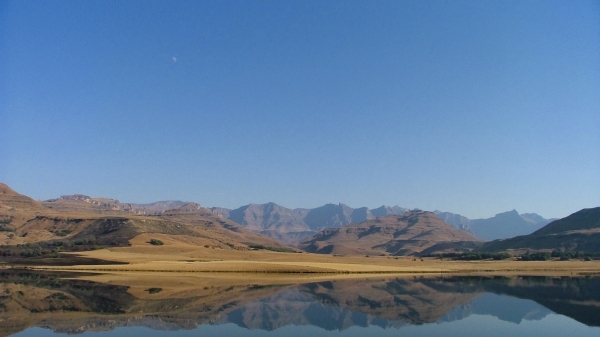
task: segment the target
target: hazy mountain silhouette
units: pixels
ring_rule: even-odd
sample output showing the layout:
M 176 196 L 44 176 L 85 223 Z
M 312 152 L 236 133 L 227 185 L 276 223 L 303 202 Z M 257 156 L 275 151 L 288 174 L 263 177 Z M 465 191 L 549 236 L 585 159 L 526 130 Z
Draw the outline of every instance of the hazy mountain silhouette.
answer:
M 365 207 L 353 208 L 343 204 L 328 204 L 312 209 L 290 209 L 271 202 L 266 204 L 249 204 L 233 210 L 225 208 L 216 207 L 210 208 L 225 217 L 254 231 L 287 243 L 296 244 L 326 228 L 339 228 L 354 223 L 359 223 L 379 217 L 391 215 L 402 215 L 410 210 L 399 206 L 383 206 L 373 209 Z M 498 214 L 492 218 L 484 219 L 469 219 L 459 214 L 448 212 L 436 211 L 432 212 L 452 226 L 486 240 L 492 240 L 522 235 L 529 234 L 549 223 L 553 219 L 546 219 L 535 213 L 518 214 L 515 210 Z
M 473 314 L 480 315 L 487 315 L 496 317 L 501 320 L 519 324 L 524 320 L 539 320 L 545 317 L 552 312 L 552 311 L 532 300 L 526 300 L 504 295 L 499 295 L 492 293 L 485 293 L 466 304 L 455 307 L 441 318 L 437 321 L 446 321 L 446 322 L 459 320 L 467 317 Z
M 448 212 L 442 212 L 437 210 L 433 212 L 435 214 L 447 223 L 451 225 L 456 228 L 472 233 L 470 226 L 471 220 L 461 215 Z
M 338 228 L 328 228 L 301 243 L 299 247 L 309 252 L 328 254 L 371 254 L 414 255 L 442 243 L 447 245 L 441 250 L 448 250 L 452 248 L 446 244 L 453 243 L 460 245 L 466 242 L 479 244 L 482 240 L 470 234 L 455 228 L 446 223 L 434 214 L 430 212 L 418 211 L 412 211 L 401 215 L 391 215 L 370 220 L 357 224 L 353 224 Z
M 383 206 L 371 211 L 367 207 L 353 208 L 343 204 L 328 204 L 312 209 L 290 209 L 271 202 L 266 204 L 249 204 L 233 210 L 213 206 L 212 210 L 221 213 L 225 217 L 251 230 L 287 243 L 297 243 L 325 228 L 337 228 L 345 226 L 351 223 L 359 223 L 380 216 L 392 214 L 402 214 L 408 210 L 397 206 Z
M 391 215 L 400 215 L 405 213 L 409 211 L 409 210 L 410 209 L 397 206 L 387 206 L 383 205 L 378 208 L 376 208 L 371 210 L 371 214 L 375 217 L 381 217 Z
M 471 220 L 470 225 L 471 231 L 477 236 L 488 240 L 492 240 L 529 234 L 549 223 L 551 220 L 541 218 L 538 214 L 531 214 L 521 215 L 515 210 L 512 211 L 501 213 L 491 218 Z
M 546 219 L 535 213 L 530 213 L 520 214 L 515 210 L 506 212 L 497 214 L 493 217 L 485 219 L 469 219 L 459 214 L 452 213 L 448 212 L 434 211 L 434 213 L 454 227 L 464 230 L 486 240 L 492 240 L 508 238 L 516 236 L 529 234 L 542 227 L 555 219 Z
M 600 207 L 584 209 L 570 215 L 562 219 L 554 221 L 529 235 L 519 236 L 508 239 L 494 241 L 489 243 L 484 246 L 483 250 L 494 251 L 513 249 L 538 249 L 570 251 L 596 252 L 600 252 Z

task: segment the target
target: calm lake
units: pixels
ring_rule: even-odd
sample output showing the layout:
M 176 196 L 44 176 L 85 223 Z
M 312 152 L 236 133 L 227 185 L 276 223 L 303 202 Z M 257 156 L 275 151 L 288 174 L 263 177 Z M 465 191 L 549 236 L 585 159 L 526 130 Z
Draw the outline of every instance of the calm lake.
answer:
M 5 270 L 0 273 L 0 336 L 44 336 L 77 334 L 99 336 L 292 336 L 481 336 L 600 336 L 600 277 L 469 277 L 461 276 L 353 279 L 296 284 L 272 282 L 268 284 L 243 284 L 213 279 L 206 281 L 199 275 L 192 284 L 170 279 L 171 283 L 180 285 L 148 287 L 149 280 L 128 280 L 126 285 L 78 279 L 72 274 Z

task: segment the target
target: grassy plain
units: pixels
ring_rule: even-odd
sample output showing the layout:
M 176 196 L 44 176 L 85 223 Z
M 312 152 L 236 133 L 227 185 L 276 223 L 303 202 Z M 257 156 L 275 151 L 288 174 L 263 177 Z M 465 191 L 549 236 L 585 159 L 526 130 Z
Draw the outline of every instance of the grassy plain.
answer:
M 148 244 L 149 238 L 146 233 L 132 239 L 132 246 L 97 250 L 77 254 L 86 257 L 104 260 L 123 262 L 128 264 L 43 267 L 38 268 L 78 271 L 116 272 L 127 273 L 190 273 L 194 272 L 211 273 L 246 273 L 269 274 L 295 274 L 294 279 L 300 274 L 329 274 L 329 278 L 334 274 L 419 274 L 453 273 L 519 275 L 573 275 L 600 274 L 600 261 L 517 261 L 510 259 L 499 261 L 454 261 L 446 259 L 381 256 L 341 256 L 301 253 L 286 253 L 258 250 L 241 250 L 210 248 L 166 240 L 163 246 L 155 246 Z

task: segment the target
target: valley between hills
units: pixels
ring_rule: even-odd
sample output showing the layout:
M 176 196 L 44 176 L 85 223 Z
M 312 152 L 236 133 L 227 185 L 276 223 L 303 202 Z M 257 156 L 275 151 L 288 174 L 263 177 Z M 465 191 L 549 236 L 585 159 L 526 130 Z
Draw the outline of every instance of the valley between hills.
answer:
M 422 211 L 383 206 L 379 209 L 352 209 L 344 205 L 328 205 L 316 210 L 293 210 L 292 215 L 280 206 L 272 204 L 233 210 L 203 208 L 200 204 L 168 201 L 151 204 L 124 204 L 112 199 L 92 198 L 82 195 L 67 196 L 42 202 L 18 193 L 4 184 L 0 184 L 0 259 L 3 268 L 30 268 L 119 274 L 136 273 L 182 273 L 186 272 L 221 273 L 253 273 L 299 277 L 349 277 L 368 274 L 436 274 L 440 273 L 558 275 L 588 275 L 600 273 L 600 208 L 585 209 L 518 237 L 489 241 L 475 235 L 472 227 L 477 221 L 466 221 L 447 213 Z M 535 214 L 519 214 L 514 210 L 497 216 L 491 222 L 504 218 L 513 219 L 511 226 L 540 224 L 547 220 Z M 283 236 L 278 240 L 276 235 L 266 236 L 264 226 L 256 224 L 270 223 L 269 227 Z M 245 216 L 251 208 L 262 209 L 262 216 Z M 295 235 L 306 231 L 303 224 L 310 224 L 311 236 Z M 448 224 L 452 217 L 462 221 L 462 226 Z M 243 219 L 255 219 L 253 223 Z

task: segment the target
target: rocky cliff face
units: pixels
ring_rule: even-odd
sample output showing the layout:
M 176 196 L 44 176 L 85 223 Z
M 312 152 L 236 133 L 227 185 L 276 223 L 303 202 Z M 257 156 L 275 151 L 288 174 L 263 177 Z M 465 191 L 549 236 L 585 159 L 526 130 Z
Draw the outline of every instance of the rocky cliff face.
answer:
M 95 198 L 80 194 L 64 195 L 59 198 L 44 201 L 43 205 L 47 208 L 60 211 L 89 211 L 98 213 L 102 213 L 108 211 L 113 211 L 128 212 L 139 215 L 157 215 L 164 211 L 184 205 L 186 202 L 170 200 L 168 201 L 163 201 L 147 204 L 123 203 L 116 199 L 104 198 Z

